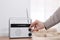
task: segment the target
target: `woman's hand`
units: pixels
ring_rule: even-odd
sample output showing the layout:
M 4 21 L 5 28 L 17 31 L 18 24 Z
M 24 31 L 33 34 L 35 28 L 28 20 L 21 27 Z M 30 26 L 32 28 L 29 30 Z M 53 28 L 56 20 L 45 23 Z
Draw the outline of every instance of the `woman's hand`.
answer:
M 31 22 L 30 28 L 33 30 L 31 31 L 37 31 L 41 29 L 45 28 L 43 23 L 37 20 L 35 20 L 32 24 Z M 32 28 L 33 28 L 34 29 L 32 29 Z

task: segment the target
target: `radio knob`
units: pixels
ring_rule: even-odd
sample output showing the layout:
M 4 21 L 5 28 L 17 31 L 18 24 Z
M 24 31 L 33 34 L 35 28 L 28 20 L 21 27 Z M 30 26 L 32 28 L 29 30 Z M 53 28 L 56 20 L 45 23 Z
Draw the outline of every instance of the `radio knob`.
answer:
M 27 35 L 32 36 L 32 34 L 30 33 Z
M 31 31 L 31 29 L 28 30 Z

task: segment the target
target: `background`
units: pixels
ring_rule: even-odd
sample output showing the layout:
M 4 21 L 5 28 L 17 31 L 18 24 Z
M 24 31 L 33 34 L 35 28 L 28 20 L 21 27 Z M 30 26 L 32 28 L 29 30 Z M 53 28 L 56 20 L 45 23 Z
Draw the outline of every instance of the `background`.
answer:
M 29 16 L 32 20 L 33 21 L 37 19 L 43 22 L 45 22 L 52 14 L 53 16 L 53 14 L 57 9 L 58 7 L 59 9 L 60 4 L 60 0 L 0 0 L 0 36 L 8 36 L 9 32 L 9 21 L 8 23 L 9 19 L 9 18 L 14 17 L 26 17 L 24 18 L 28 17 L 26 15 L 26 7 L 28 10 Z M 60 30 L 60 26 L 59 28 L 60 24 L 60 23 L 55 26 L 53 27 L 56 28 L 59 32 Z
M 26 7 L 28 9 L 29 15 L 30 13 L 30 0 L 0 0 L 0 36 L 8 36 L 9 32 L 9 18 L 14 17 L 18 17 L 16 18 L 22 17 L 26 18 L 27 17 L 26 12 Z
M 54 14 L 54 13 L 60 6 L 60 0 L 31 0 L 31 17 L 33 21 L 37 19 L 43 22 L 45 22 L 50 16 Z M 59 23 L 53 27 L 51 28 L 56 28 L 59 33 L 60 31 L 60 23 Z

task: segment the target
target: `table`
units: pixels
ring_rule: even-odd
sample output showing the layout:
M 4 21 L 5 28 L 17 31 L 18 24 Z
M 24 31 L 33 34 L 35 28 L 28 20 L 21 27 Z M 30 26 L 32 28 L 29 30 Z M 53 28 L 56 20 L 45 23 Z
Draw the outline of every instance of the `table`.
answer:
M 9 37 L 0 37 L 0 40 L 33 40 L 30 38 L 26 38 L 28 39 L 24 38 L 26 39 L 9 39 Z

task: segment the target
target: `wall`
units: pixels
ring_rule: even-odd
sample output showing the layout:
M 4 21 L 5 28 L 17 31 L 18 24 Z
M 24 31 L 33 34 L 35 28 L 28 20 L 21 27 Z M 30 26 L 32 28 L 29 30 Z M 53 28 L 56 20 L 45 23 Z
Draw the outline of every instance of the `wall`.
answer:
M 9 18 L 12 17 L 25 17 L 26 19 L 26 9 L 27 7 L 29 14 L 30 12 L 30 0 L 0 0 L 0 36 L 8 36 L 9 30 Z
M 33 21 L 37 19 L 40 21 L 45 22 L 52 14 L 53 16 L 53 13 L 58 9 L 56 8 L 60 7 L 60 0 L 31 0 L 31 17 Z M 60 30 L 60 23 L 56 25 L 54 27 L 55 29 L 56 27 L 59 32 Z
M 45 0 L 44 4 L 45 6 L 45 11 L 44 9 L 45 17 L 46 21 L 52 14 L 53 16 L 53 14 L 57 9 L 58 7 L 59 9 L 59 2 L 60 0 Z
M 59 6 L 59 2 L 60 0 L 31 0 L 31 17 L 33 20 L 33 21 L 37 19 L 44 22 L 45 21 L 54 13 Z M 42 19 L 41 20 L 41 18 L 42 18 Z
M 31 15 L 32 21 L 37 20 L 35 19 L 42 21 L 44 21 L 44 0 L 31 0 Z

